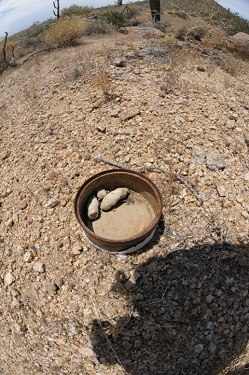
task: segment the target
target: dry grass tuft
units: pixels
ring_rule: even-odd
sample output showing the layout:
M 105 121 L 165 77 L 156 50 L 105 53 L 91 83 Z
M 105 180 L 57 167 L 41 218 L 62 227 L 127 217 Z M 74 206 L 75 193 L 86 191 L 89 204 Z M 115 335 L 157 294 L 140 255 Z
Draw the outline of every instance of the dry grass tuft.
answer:
M 103 70 L 98 72 L 94 75 L 93 80 L 95 86 L 100 89 L 104 97 L 108 99 L 112 97 L 113 93 L 113 89 L 110 75 L 107 71 Z
M 60 19 L 53 24 L 45 33 L 43 37 L 44 42 L 49 45 L 59 47 L 66 47 L 76 45 L 81 37 L 85 28 L 85 24 L 77 17 L 66 17 Z

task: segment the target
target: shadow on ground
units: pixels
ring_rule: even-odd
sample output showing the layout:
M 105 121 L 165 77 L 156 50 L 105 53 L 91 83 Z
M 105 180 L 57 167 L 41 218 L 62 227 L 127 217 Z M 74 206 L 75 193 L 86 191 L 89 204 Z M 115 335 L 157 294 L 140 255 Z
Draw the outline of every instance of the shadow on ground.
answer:
M 146 375 L 164 374 L 173 375 L 179 374 L 194 375 L 217 374 L 245 351 L 248 342 L 249 332 L 249 274 L 247 254 L 249 250 L 248 244 L 238 246 L 227 244 L 215 244 L 178 250 L 164 257 L 154 257 L 137 267 L 137 277 L 136 287 L 128 293 L 134 306 L 134 314 L 115 340 L 112 335 L 103 332 L 114 323 L 94 321 L 91 334 L 92 345 L 97 355 L 99 361 L 107 366 L 120 362 L 128 374 L 135 375 L 141 374 Z M 117 281 L 111 288 L 116 290 L 118 304 L 118 293 L 123 293 L 124 287 L 120 271 L 117 275 Z M 229 372 L 229 374 L 247 374 L 245 365 L 244 370 Z

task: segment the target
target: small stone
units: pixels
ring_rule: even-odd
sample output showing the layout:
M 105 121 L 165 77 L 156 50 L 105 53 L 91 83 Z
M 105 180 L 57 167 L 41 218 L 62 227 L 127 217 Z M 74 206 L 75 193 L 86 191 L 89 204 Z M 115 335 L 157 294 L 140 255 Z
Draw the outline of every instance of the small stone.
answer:
M 12 218 L 10 218 L 6 223 L 7 228 L 11 228 L 14 224 L 14 222 Z
M 119 145 L 115 145 L 111 150 L 113 154 L 114 153 L 115 154 L 119 152 L 121 149 Z
M 56 293 L 57 291 L 57 287 L 55 283 L 54 284 L 53 280 L 50 279 L 46 281 L 43 284 L 43 286 L 46 292 L 52 295 Z
M 133 166 L 137 164 L 138 164 L 138 160 L 136 159 L 131 159 L 130 161 L 130 165 Z
M 243 196 L 239 195 L 236 197 L 236 201 L 239 203 L 242 203 L 244 199 Z
M 210 294 L 206 297 L 206 301 L 208 304 L 212 302 L 214 297 L 212 297 L 214 296 Z
M 26 208 L 27 208 L 28 205 L 26 201 L 21 201 L 18 206 L 19 206 L 20 209 L 23 210 Z
M 97 192 L 97 197 L 100 201 L 101 200 L 107 195 L 107 191 L 104 189 L 98 189 Z
M 87 207 L 88 218 L 91 220 L 96 220 L 99 214 L 99 202 L 96 196 L 93 196 L 89 199 Z
M 202 66 L 197 66 L 197 71 L 204 72 L 206 71 L 206 68 Z
M 217 186 L 217 190 L 220 197 L 225 197 L 226 195 L 226 190 L 224 186 Z
M 114 59 L 113 64 L 119 67 L 124 67 L 126 64 L 124 59 L 118 57 Z
M 96 130 L 99 132 L 105 133 L 106 131 L 106 126 L 102 124 L 98 124 L 96 127 Z
M 52 171 L 47 172 L 45 176 L 47 180 L 55 180 L 57 177 L 57 173 L 56 175 L 55 171 L 51 170 Z
M 78 243 L 74 244 L 72 251 L 74 255 L 80 255 L 82 250 L 82 245 L 80 244 L 76 244 Z
M 241 215 L 244 219 L 248 219 L 249 217 L 249 216 L 248 212 L 244 211 L 243 212 L 242 210 Z
M 46 205 L 46 208 L 53 208 L 57 206 L 60 202 L 58 199 L 51 198 L 53 199 L 50 199 Z
M 15 297 L 11 303 L 11 306 L 14 308 L 19 308 L 20 307 L 20 303 Z
M 217 349 L 217 345 L 213 342 L 210 342 L 209 346 L 208 347 L 209 352 L 213 354 L 214 353 L 215 353 Z
M 15 280 L 15 278 L 10 272 L 6 274 L 4 280 L 5 285 L 11 285 Z
M 33 260 L 34 256 L 33 251 L 28 251 L 24 254 L 23 259 L 23 261 L 27 263 L 29 263 Z
M 208 152 L 200 148 L 194 148 L 193 151 L 192 156 L 194 157 L 191 159 L 191 163 L 196 164 L 203 164 L 205 160 L 207 153 Z
M 93 349 L 88 347 L 80 347 L 82 348 L 78 348 L 80 349 L 78 350 L 80 354 L 84 357 L 90 357 L 95 355 L 95 353 Z
M 33 270 L 37 272 L 42 273 L 45 271 L 45 266 L 44 264 L 40 262 L 36 262 L 33 267 Z
M 134 279 L 130 278 L 124 285 L 127 290 L 131 290 L 135 288 L 136 286 L 136 281 Z
M 87 152 L 84 156 L 84 160 L 90 160 L 90 154 L 88 153 Z
M 101 206 L 100 206 L 102 210 L 106 211 L 112 208 L 119 201 L 127 196 L 129 192 L 129 189 L 127 188 L 118 188 L 114 190 L 106 195 L 101 203 Z
M 80 174 L 80 170 L 78 169 L 76 169 L 72 171 L 70 175 L 70 178 L 73 179 L 76 177 L 78 177 Z
M 27 331 L 27 328 L 25 324 L 20 324 L 16 322 L 13 324 L 13 325 L 15 329 L 16 332 L 19 333 L 23 333 Z
M 174 319 L 179 319 L 181 316 L 181 310 L 177 310 L 174 315 Z
M 245 181 L 249 181 L 249 173 L 245 173 L 244 177 Z
M 120 117 L 123 122 L 125 122 L 125 121 L 134 117 L 135 117 L 135 116 L 140 114 L 140 110 L 138 109 L 131 109 L 127 110 L 123 112 L 122 113 Z
M 0 160 L 4 160 L 9 156 L 10 152 L 9 150 L 4 150 L 6 151 L 2 151 L 0 154 Z
M 211 152 L 207 155 L 206 160 L 207 166 L 210 170 L 214 170 L 223 169 L 225 168 L 225 161 L 218 153 L 214 152 Z
M 194 348 L 194 352 L 198 354 L 200 354 L 204 349 L 204 345 L 202 344 L 197 344 Z
M 113 110 L 110 115 L 112 116 L 110 117 L 118 117 L 119 113 L 120 113 L 120 109 L 118 108 L 117 108 Z
M 136 338 L 135 340 L 135 344 L 134 345 L 136 349 L 137 349 L 141 348 L 142 344 L 142 340 L 140 338 Z
M 132 278 L 135 280 L 138 280 L 140 277 L 140 275 L 138 271 L 134 270 L 133 269 L 130 273 Z

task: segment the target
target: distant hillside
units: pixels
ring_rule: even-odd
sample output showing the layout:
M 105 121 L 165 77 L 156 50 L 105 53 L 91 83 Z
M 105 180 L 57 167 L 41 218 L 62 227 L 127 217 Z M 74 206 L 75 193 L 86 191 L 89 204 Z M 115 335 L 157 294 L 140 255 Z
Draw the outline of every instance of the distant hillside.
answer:
M 36 22 L 27 29 L 9 37 L 6 45 L 5 52 L 8 61 L 28 55 L 40 50 L 49 50 L 77 44 L 83 36 L 88 36 L 109 33 L 114 29 L 135 23 L 143 26 L 148 25 L 148 21 L 152 26 L 149 6 L 149 2 L 147 0 L 130 3 L 128 6 L 131 12 L 127 14 L 124 11 L 125 6 L 118 8 L 117 5 L 110 5 L 96 9 L 86 6 L 73 5 L 67 8 L 62 9 L 60 21 L 52 17 L 43 23 Z M 213 0 L 179 0 L 175 3 L 169 0 L 161 0 L 161 22 L 153 25 L 162 31 L 166 30 L 172 32 L 175 38 L 183 40 L 190 36 L 201 41 L 213 43 L 217 48 L 224 47 L 227 37 L 235 34 L 241 32 L 249 33 L 249 21 L 244 19 L 236 14 L 232 13 Z M 8 67 L 8 63 L 4 62 L 4 39 L 0 43 L 0 73 Z M 193 31 L 189 32 L 191 30 L 195 30 L 198 32 L 193 35 Z

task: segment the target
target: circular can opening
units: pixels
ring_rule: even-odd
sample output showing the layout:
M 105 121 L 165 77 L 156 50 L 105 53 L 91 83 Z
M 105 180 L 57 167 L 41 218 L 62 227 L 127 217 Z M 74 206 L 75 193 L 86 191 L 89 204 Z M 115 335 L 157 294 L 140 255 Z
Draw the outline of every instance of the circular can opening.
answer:
M 162 198 L 160 192 L 156 186 L 151 180 L 137 172 L 123 169 L 118 170 L 114 169 L 101 172 L 93 176 L 84 183 L 77 192 L 74 204 L 75 215 L 81 227 L 86 238 L 96 247 L 103 251 L 113 253 L 117 253 L 121 252 L 126 253 L 135 251 L 139 249 L 149 242 L 153 236 L 157 225 L 162 213 Z M 125 187 L 129 189 L 128 197 L 119 202 L 111 209 L 107 211 L 101 211 L 99 217 L 95 220 L 89 220 L 87 212 L 87 208 L 89 200 L 100 189 L 105 189 L 109 191 L 121 187 Z

